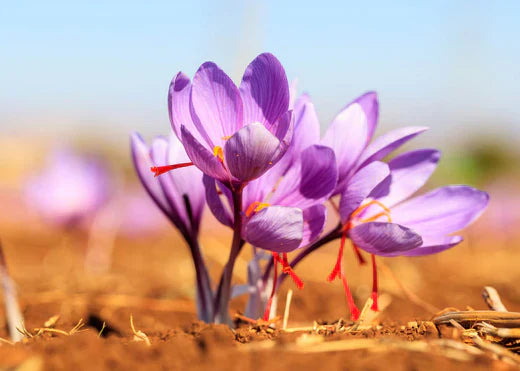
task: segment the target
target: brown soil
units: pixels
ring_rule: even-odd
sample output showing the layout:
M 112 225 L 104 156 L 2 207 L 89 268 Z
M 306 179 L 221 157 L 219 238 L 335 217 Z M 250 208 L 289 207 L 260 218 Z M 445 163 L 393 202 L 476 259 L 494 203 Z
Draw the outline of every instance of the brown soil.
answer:
M 36 370 L 201 369 L 224 370 L 271 369 L 369 369 L 416 370 L 486 369 L 506 370 L 515 368 L 513 363 L 498 359 L 489 352 L 450 351 L 440 341 L 460 338 L 453 328 L 441 328 L 440 333 L 428 323 L 434 313 L 410 300 L 384 270 L 380 271 L 381 291 L 391 303 L 380 313 L 372 327 L 353 332 L 338 332 L 339 324 L 350 325 L 348 321 L 337 322 L 341 318 L 349 318 L 340 282 L 327 283 L 325 279 L 334 262 L 338 244 L 332 243 L 296 269 L 306 284 L 303 291 L 294 290 L 288 328 L 311 327 L 315 320 L 321 327 L 320 335 L 313 331 L 287 332 L 242 324 L 238 329 L 232 330 L 222 325 L 207 325 L 196 321 L 193 299 L 193 271 L 187 250 L 174 231 L 166 231 L 161 235 L 131 240 L 120 237 L 115 243 L 111 268 L 107 273 L 86 273 L 81 262 L 87 240 L 83 233 L 51 231 L 38 224 L 27 223 L 31 228 L 22 228 L 21 223 L 0 219 L 0 229 L 6 255 L 13 278 L 17 282 L 27 330 L 34 334 L 54 315 L 61 316 L 53 328 L 68 332 L 82 319 L 85 324 L 80 331 L 70 335 L 49 331 L 12 346 L 0 343 L 0 369 Z M 520 287 L 513 285 L 520 277 L 517 267 L 520 251 L 511 244 L 503 247 L 489 246 L 475 234 L 476 228 L 467 242 L 451 251 L 432 257 L 385 259 L 385 263 L 410 290 L 439 310 L 448 307 L 486 309 L 480 294 L 484 285 L 496 286 L 509 310 L 520 310 Z M 226 256 L 226 245 L 230 235 L 205 231 L 202 240 L 212 273 L 219 272 Z M 356 301 L 361 306 L 370 293 L 371 272 L 369 267 L 359 267 L 352 254 L 347 270 Z M 131 314 L 136 328 L 147 335 L 151 345 L 135 340 L 130 325 Z M 245 275 L 247 253 L 237 263 L 235 280 L 239 282 Z M 286 289 L 295 287 L 287 279 L 280 295 L 279 312 L 283 312 Z M 0 310 L 0 337 L 7 339 L 3 306 Z M 237 298 L 233 303 L 233 311 L 243 307 L 245 298 Z

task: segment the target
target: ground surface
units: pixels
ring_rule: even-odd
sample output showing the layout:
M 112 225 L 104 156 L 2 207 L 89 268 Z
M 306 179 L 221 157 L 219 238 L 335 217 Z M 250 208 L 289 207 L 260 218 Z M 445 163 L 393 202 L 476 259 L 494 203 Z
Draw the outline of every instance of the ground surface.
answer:
M 224 326 L 208 326 L 196 321 L 193 300 L 193 271 L 186 248 L 173 230 L 152 237 L 132 238 L 117 237 L 109 272 L 85 272 L 83 261 L 87 240 L 83 232 L 60 232 L 32 223 L 22 224 L 5 218 L 0 220 L 1 236 L 12 275 L 18 286 L 27 330 L 33 333 L 55 314 L 60 316 L 53 328 L 68 332 L 82 319 L 85 324 L 80 331 L 70 335 L 48 332 L 16 345 L 0 344 L 0 369 L 38 370 L 131 369 L 209 369 L 218 370 L 277 369 L 391 369 L 395 370 L 436 369 L 516 369 L 513 363 L 495 359 L 489 352 L 472 353 L 466 349 L 454 350 L 442 342 L 458 336 L 450 329 L 441 330 L 442 336 L 426 322 L 432 318 L 433 312 L 447 307 L 485 309 L 481 294 L 482 286 L 489 285 L 496 287 L 509 311 L 520 310 L 520 287 L 514 283 L 520 279 L 520 272 L 517 268 L 520 251 L 512 241 L 501 241 L 499 245 L 475 228 L 466 243 L 440 255 L 422 258 L 388 259 L 383 261 L 408 289 L 435 308 L 419 305 L 410 300 L 384 270 L 380 272 L 381 292 L 389 304 L 368 328 L 352 332 L 335 332 L 341 327 L 349 327 L 350 321 L 336 322 L 341 318 L 349 318 L 340 282 L 328 283 L 325 279 L 335 260 L 338 243 L 332 243 L 296 269 L 306 285 L 303 291 L 294 291 L 288 328 L 311 327 L 316 320 L 321 331 L 273 331 L 244 325 L 234 331 Z M 358 267 L 353 255 L 347 255 L 347 272 L 357 302 L 361 306 L 370 294 L 371 274 L 369 267 Z M 210 268 L 216 275 L 224 262 L 229 235 L 205 231 L 202 241 Z M 147 334 L 151 345 L 135 340 L 129 323 L 132 314 L 136 330 Z M 239 282 L 245 275 L 247 253 L 237 263 L 235 280 Z M 0 337 L 8 339 L 2 305 L 0 312 Z M 283 285 L 279 308 L 283 312 L 285 293 L 293 284 L 288 280 Z M 243 307 L 245 299 L 239 298 L 233 302 L 233 311 Z M 98 337 L 103 321 L 106 327 Z

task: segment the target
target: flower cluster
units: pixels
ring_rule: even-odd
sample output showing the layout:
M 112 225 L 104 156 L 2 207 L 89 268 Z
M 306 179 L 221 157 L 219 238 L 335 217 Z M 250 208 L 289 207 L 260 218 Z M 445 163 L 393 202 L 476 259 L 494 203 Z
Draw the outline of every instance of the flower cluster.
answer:
M 376 94 L 370 91 L 345 106 L 332 121 L 321 139 L 317 114 L 309 96 L 292 97 L 284 69 L 273 55 L 264 52 L 247 67 L 239 87 L 214 63 L 206 62 L 197 71 L 192 81 L 180 71 L 175 77 L 169 88 L 168 105 L 173 134 L 170 140 L 157 138 L 149 149 L 137 134 L 132 135 L 132 151 L 135 167 L 143 184 L 159 207 L 180 231 L 191 249 L 196 272 L 199 315 L 202 320 L 230 323 L 228 303 L 234 294 L 250 293 L 246 315 L 257 318 L 263 313 L 267 320 L 277 288 L 285 276 L 291 276 L 298 288 L 304 285 L 292 268 L 313 251 L 333 240 L 340 240 L 338 257 L 327 280 L 339 279 L 343 282 L 352 319 L 360 315 L 349 289 L 343 264 L 345 241 L 349 239 L 360 262 L 364 262 L 363 251 L 371 255 L 373 271 L 373 309 L 377 311 L 377 272 L 375 256 L 413 256 L 437 253 L 462 242 L 462 237 L 453 234 L 467 226 L 482 213 L 488 202 L 488 194 L 468 186 L 446 186 L 419 196 L 412 197 L 425 183 L 437 166 L 441 153 L 434 149 L 413 150 L 397 156 L 387 162 L 382 161 L 403 144 L 425 131 L 426 127 L 404 127 L 373 139 L 378 120 L 379 106 Z M 205 202 L 218 221 L 234 230 L 229 259 L 216 286 L 210 282 L 198 242 L 199 225 Z M 235 260 L 246 243 L 252 246 L 254 254 L 249 266 L 248 285 L 233 288 L 231 280 Z M 326 217 L 338 218 L 338 225 L 323 235 Z M 334 206 L 335 215 L 327 216 L 326 201 Z M 290 262 L 288 252 L 297 253 Z M 282 275 L 278 275 L 278 266 L 282 267 Z M 261 260 L 267 260 L 262 269 Z

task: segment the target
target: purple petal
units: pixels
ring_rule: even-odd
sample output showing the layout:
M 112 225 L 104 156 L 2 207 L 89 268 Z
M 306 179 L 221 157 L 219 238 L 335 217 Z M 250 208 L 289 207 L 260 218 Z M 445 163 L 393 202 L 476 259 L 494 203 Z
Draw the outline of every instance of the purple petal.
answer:
M 404 153 L 391 160 L 388 164 L 390 169 L 391 177 L 389 177 L 383 182 L 378 185 L 370 195 L 370 197 L 377 199 L 389 208 L 408 198 L 423 186 L 436 168 L 440 157 L 440 151 L 433 149 L 421 149 Z
M 347 184 L 343 193 L 342 192 L 339 208 L 342 223 L 346 223 L 349 219 L 351 215 L 362 203 L 377 185 L 381 183 L 390 173 L 388 166 L 382 162 L 377 161 L 371 163 L 354 174 Z
M 185 233 L 191 229 L 191 224 L 186 211 L 186 207 L 182 196 L 176 187 L 171 174 L 169 173 L 165 173 L 154 179 L 159 184 L 166 199 L 171 208 L 173 217 L 177 222 L 175 223 L 178 228 Z M 151 147 L 151 157 L 155 166 L 162 166 L 168 164 L 168 141 L 164 138 L 160 137 L 153 140 Z M 177 173 L 178 168 L 173 176 L 182 176 L 182 174 Z
M 291 144 L 294 132 L 294 116 L 292 111 L 288 111 L 282 115 L 278 121 L 274 133 L 276 137 L 280 142 L 280 151 L 275 161 L 277 163 L 286 152 Z
M 181 125 L 185 125 L 197 138 L 200 142 L 201 139 L 197 129 L 195 127 L 191 116 L 190 109 L 191 81 L 184 73 L 180 72 L 172 80 L 169 88 L 168 99 L 168 107 L 171 126 L 176 136 L 180 139 L 181 137 Z
M 297 100 L 293 111 L 294 119 L 294 132 L 291 143 L 289 147 L 288 152 L 284 157 L 291 161 L 292 161 L 304 150 L 312 145 L 320 143 L 320 124 L 313 104 L 307 94 L 302 94 Z
M 298 79 L 296 78 L 297 79 L 293 79 L 289 85 L 289 97 L 290 95 L 289 102 L 289 109 L 291 110 L 293 109 L 297 98 L 298 84 Z
M 261 123 L 253 123 L 245 126 L 229 139 L 224 147 L 224 155 L 226 165 L 232 175 L 241 181 L 247 181 L 255 179 L 264 173 L 272 167 L 279 157 L 281 150 L 280 141 L 272 134 Z
M 366 145 L 370 141 L 373 136 L 377 126 L 378 117 L 379 113 L 379 105 L 376 92 L 368 92 L 357 98 L 353 103 L 358 103 L 362 108 L 367 118 L 367 138 Z
M 194 137 L 191 133 L 185 126 L 181 126 L 182 141 L 188 156 L 195 166 L 197 166 L 203 173 L 220 180 L 225 181 L 229 181 L 229 175 L 224 168 L 221 162 L 198 141 Z
M 381 160 L 386 156 L 411 139 L 428 129 L 427 127 L 403 127 L 405 128 L 400 128 L 387 133 L 379 137 L 375 140 L 367 147 L 358 161 L 358 168 L 362 167 L 373 161 Z
M 206 192 L 206 198 L 208 206 L 215 217 L 218 221 L 225 225 L 232 227 L 233 225 L 233 216 L 229 208 L 225 206 L 222 199 L 217 190 L 217 185 L 216 180 L 206 175 L 203 175 L 203 181 Z
M 357 103 L 353 103 L 344 108 L 334 119 L 327 130 L 321 143 L 332 148 L 335 152 L 337 161 L 340 181 L 338 185 L 341 188 L 347 180 L 347 175 L 365 148 L 367 139 L 367 119 L 361 106 Z
M 304 247 L 312 243 L 320 236 L 323 231 L 325 225 L 327 210 L 324 205 L 320 204 L 321 205 L 315 205 L 304 210 L 303 211 L 303 218 L 304 222 L 303 231 L 303 237 L 299 247 Z
M 273 166 L 264 174 L 260 177 L 248 183 L 247 187 L 244 188 L 244 199 L 246 205 L 255 201 L 262 201 L 268 194 L 272 192 L 275 186 L 285 174 L 289 168 L 289 167 L 293 165 L 293 161 L 286 152 L 292 146 L 289 146 L 294 128 L 291 111 L 289 111 L 280 118 L 279 131 L 283 132 L 287 128 L 284 137 L 279 133 L 280 145 L 280 150 L 277 157 L 272 160 Z
M 249 124 L 257 122 L 264 124 L 270 129 L 278 121 L 279 117 L 288 110 L 289 102 L 289 87 L 286 75 L 283 67 L 276 57 L 269 53 L 262 53 L 250 63 L 245 72 L 240 87 L 240 91 L 244 106 L 244 124 Z
M 131 149 L 133 161 L 137 174 L 147 192 L 164 213 L 169 216 L 173 213 L 164 195 L 159 182 L 154 176 L 150 169 L 151 167 L 156 166 L 153 162 L 150 155 L 150 151 L 140 135 L 134 132 L 131 136 Z
M 414 229 L 419 233 L 427 235 L 446 235 L 461 230 L 472 222 L 481 215 L 488 203 L 489 197 L 487 193 L 468 186 L 446 186 L 432 191 L 426 194 L 413 198 L 398 205 L 392 208 L 392 220 L 397 223 L 402 224 Z
M 416 248 L 422 244 L 422 237 L 410 229 L 401 225 L 393 223 L 375 222 L 367 222 L 359 225 L 353 228 L 349 231 L 349 237 L 356 246 L 372 254 L 384 256 L 389 256 Z
M 289 252 L 299 247 L 303 237 L 303 214 L 301 209 L 292 207 L 275 206 L 271 206 L 261 210 L 255 214 L 246 222 L 244 230 L 244 239 L 253 246 L 277 252 Z
M 453 247 L 463 241 L 463 238 L 460 236 L 435 236 L 437 237 L 422 236 L 423 240 L 423 244 L 419 247 L 405 252 L 399 255 L 410 256 L 420 256 L 433 254 L 438 253 Z
M 196 166 L 177 169 L 159 177 L 165 180 L 169 178 L 180 196 L 182 197 L 182 207 L 186 208 L 186 200 L 183 198 L 187 197 L 189 201 L 194 225 L 197 229 L 202 217 L 205 201 L 205 191 L 202 179 L 203 174 Z M 183 145 L 175 135 L 171 135 L 168 145 L 168 154 L 165 164 L 173 164 L 186 162 L 190 161 Z
M 286 175 L 283 177 L 272 196 L 270 203 L 279 205 L 299 207 L 303 209 L 316 204 L 321 203 L 328 199 L 334 189 L 337 182 L 337 169 L 334 152 L 328 147 L 319 145 L 315 145 L 306 149 L 301 155 L 301 160 L 289 169 Z
M 226 138 L 235 134 L 243 125 L 243 109 L 242 102 L 239 91 L 230 78 L 215 64 L 211 62 L 205 62 L 196 73 L 193 79 L 191 98 L 192 117 L 196 126 L 202 134 L 205 132 L 210 141 L 208 144 L 212 149 L 215 146 L 223 146 Z

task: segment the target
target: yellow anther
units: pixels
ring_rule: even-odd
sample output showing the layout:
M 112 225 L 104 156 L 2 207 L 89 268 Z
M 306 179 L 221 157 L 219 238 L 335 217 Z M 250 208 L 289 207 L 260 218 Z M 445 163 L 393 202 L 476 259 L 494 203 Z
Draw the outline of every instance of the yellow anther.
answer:
M 351 214 L 351 217 L 354 217 L 361 213 L 363 210 L 370 206 L 375 204 L 376 205 L 380 206 L 384 211 L 386 213 L 390 214 L 390 209 L 380 202 L 381 201 L 375 200 L 371 200 L 371 201 L 363 205 L 362 205 Z
M 263 209 L 271 205 L 267 203 L 263 203 L 256 201 L 249 205 L 245 213 L 246 217 L 250 217 L 253 212 L 258 212 Z
M 391 224 L 392 220 L 390 213 L 384 211 L 366 219 L 361 220 L 362 223 L 367 222 L 376 221 L 379 217 L 386 216 L 388 220 L 389 224 L 390 222 Z
M 231 138 L 233 136 L 231 135 L 227 136 L 224 136 L 220 139 L 224 140 L 227 140 Z
M 372 216 L 365 219 L 360 220 L 361 223 L 376 221 L 378 219 L 383 216 L 385 216 L 390 224 L 392 221 L 391 214 L 391 210 L 381 202 L 377 200 L 372 200 L 366 203 L 367 204 L 362 205 L 351 214 L 351 219 L 355 218 L 358 215 L 364 210 L 372 205 L 377 205 L 384 210 Z M 345 230 L 349 230 L 353 226 L 351 221 L 344 226 Z
M 213 152 L 214 156 L 218 158 L 222 164 L 224 161 L 224 156 L 222 147 L 218 146 L 215 146 L 213 150 Z

